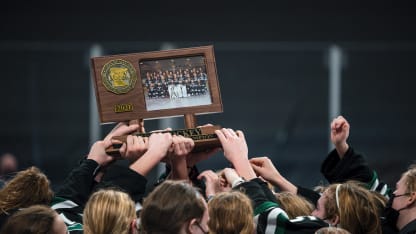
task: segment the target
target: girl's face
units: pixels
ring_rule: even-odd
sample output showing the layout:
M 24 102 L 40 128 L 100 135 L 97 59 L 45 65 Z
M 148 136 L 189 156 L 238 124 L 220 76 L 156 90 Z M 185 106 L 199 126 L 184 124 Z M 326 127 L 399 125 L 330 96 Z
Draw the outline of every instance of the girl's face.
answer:
M 57 214 L 55 217 L 52 228 L 52 233 L 57 234 L 67 234 L 68 232 L 67 227 L 64 222 L 62 218 Z
M 400 180 L 396 183 L 396 190 L 393 192 L 396 197 L 394 199 L 392 204 L 392 208 L 396 210 L 399 210 L 407 206 L 407 202 L 409 198 L 406 188 L 406 177 L 404 176 L 402 176 Z
M 326 192 L 324 192 L 321 196 L 317 202 L 316 207 L 312 212 L 312 214 L 311 215 L 321 219 L 324 220 L 326 219 L 326 216 L 325 205 L 328 199 L 327 198 Z

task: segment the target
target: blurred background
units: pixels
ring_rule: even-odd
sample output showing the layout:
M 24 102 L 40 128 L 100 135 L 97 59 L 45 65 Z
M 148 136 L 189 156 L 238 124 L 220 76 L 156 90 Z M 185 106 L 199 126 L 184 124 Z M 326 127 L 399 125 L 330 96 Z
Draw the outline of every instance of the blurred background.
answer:
M 336 115 L 344 115 L 351 124 L 349 144 L 366 155 L 370 166 L 377 170 L 381 179 L 393 186 L 403 172 L 415 158 L 416 135 L 414 101 L 416 97 L 416 37 L 414 8 L 402 1 L 400 6 L 388 1 L 355 5 L 351 3 L 309 1 L 292 3 L 277 1 L 266 3 L 260 1 L 247 4 L 210 1 L 174 1 L 164 2 L 154 1 L 74 2 L 70 5 L 42 2 L 10 1 L 2 4 L 0 18 L 0 39 L 1 101 L 0 153 L 11 152 L 18 158 L 20 169 L 34 164 L 41 168 L 57 187 L 82 157 L 87 154 L 92 143 L 106 135 L 113 125 L 100 125 L 95 104 L 95 95 L 91 86 L 90 60 L 92 56 L 140 52 L 208 45 L 214 45 L 218 76 L 224 113 L 197 116 L 198 124 L 211 123 L 244 131 L 249 147 L 249 156 L 269 156 L 283 175 L 296 184 L 312 187 L 324 180 L 320 173 L 320 164 L 331 148 L 329 137 L 329 124 Z M 175 118 L 168 120 L 146 120 L 145 124 L 148 131 L 171 125 L 182 129 L 183 118 Z M 218 169 L 228 165 L 219 153 L 198 166 L 202 169 Z

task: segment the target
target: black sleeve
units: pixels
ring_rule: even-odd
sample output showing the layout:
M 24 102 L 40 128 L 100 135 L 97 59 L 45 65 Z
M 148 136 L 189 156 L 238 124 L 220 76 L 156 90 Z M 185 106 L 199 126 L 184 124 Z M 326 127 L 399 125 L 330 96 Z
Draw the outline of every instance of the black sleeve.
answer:
M 96 185 L 95 191 L 101 188 L 110 187 L 116 187 L 122 190 L 130 195 L 132 199 L 136 202 L 141 202 L 144 196 L 145 196 L 147 180 L 146 178 L 135 171 L 130 169 L 128 166 L 112 165 L 107 170 L 103 177 L 101 182 Z
M 336 150 L 331 151 L 327 158 L 324 161 L 321 166 L 321 172 L 325 177 L 329 183 L 341 183 L 345 182 L 349 180 L 354 180 L 359 181 L 365 183 L 369 183 L 372 179 L 373 175 L 373 171 L 369 167 L 365 158 L 362 154 L 356 153 L 350 146 L 342 159 L 341 160 Z
M 261 187 L 265 195 L 269 201 L 273 202 L 278 203 L 278 202 L 275 196 L 271 190 L 268 186 L 266 182 L 262 180 L 257 178 L 257 179 L 254 180 L 261 186 Z
M 255 209 L 261 205 L 266 202 L 270 201 L 264 192 L 264 188 L 263 190 L 261 183 L 265 183 L 258 178 L 255 178 L 255 179 L 242 183 L 234 188 L 232 189 L 234 190 L 238 190 L 244 193 L 252 200 Z
M 94 178 L 100 167 L 96 161 L 89 159 L 85 159 L 81 161 L 79 166 L 74 168 L 70 173 L 65 180 L 63 184 L 56 193 L 56 196 L 70 200 L 82 206 L 86 203 L 95 183 Z
M 302 216 L 292 220 L 289 220 L 285 211 L 280 208 L 278 203 L 273 202 L 268 199 L 262 187 L 264 187 L 262 180 L 257 178 L 252 180 L 242 183 L 234 188 L 234 190 L 239 190 L 245 193 L 252 201 L 254 205 L 254 213 L 256 225 L 256 233 L 273 233 L 300 234 L 313 233 L 320 228 L 328 226 L 328 224 L 323 221 L 312 216 Z
M 297 189 L 297 194 L 305 198 L 309 201 L 315 206 L 316 206 L 318 199 L 319 201 L 320 195 L 320 194 L 311 189 L 300 186 L 297 186 L 298 190 Z
M 377 173 L 373 170 L 369 168 L 368 164 L 365 158 L 362 154 L 357 153 L 350 147 L 347 151 L 344 157 L 341 160 L 336 150 L 333 150 L 324 161 L 321 167 L 321 171 L 327 180 L 331 183 L 341 183 L 345 182 L 349 180 L 353 180 L 361 182 L 366 184 L 367 188 L 373 191 L 376 191 L 387 198 L 391 197 L 392 190 L 383 182 L 379 181 Z

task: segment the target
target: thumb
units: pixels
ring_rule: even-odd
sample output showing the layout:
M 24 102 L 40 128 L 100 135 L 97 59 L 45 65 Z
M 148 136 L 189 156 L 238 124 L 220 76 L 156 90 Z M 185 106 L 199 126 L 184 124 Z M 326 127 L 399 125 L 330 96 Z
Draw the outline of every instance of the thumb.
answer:
M 261 167 L 257 165 L 252 163 L 251 165 L 254 171 L 257 172 L 261 169 Z
M 205 177 L 203 176 L 205 175 L 201 174 L 197 176 L 197 179 L 200 180 Z

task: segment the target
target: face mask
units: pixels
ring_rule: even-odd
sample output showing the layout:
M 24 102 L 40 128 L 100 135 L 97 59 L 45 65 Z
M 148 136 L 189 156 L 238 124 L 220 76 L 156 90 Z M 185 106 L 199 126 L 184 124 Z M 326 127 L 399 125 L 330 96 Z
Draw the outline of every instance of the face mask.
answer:
M 399 212 L 402 210 L 407 208 L 407 206 L 398 210 L 393 209 L 392 206 L 393 202 L 396 197 L 406 196 L 410 194 L 411 193 L 406 193 L 404 194 L 398 195 L 392 194 L 392 195 L 387 203 L 385 208 L 381 217 L 383 223 L 387 223 L 394 226 L 395 228 L 397 220 L 400 214 Z

